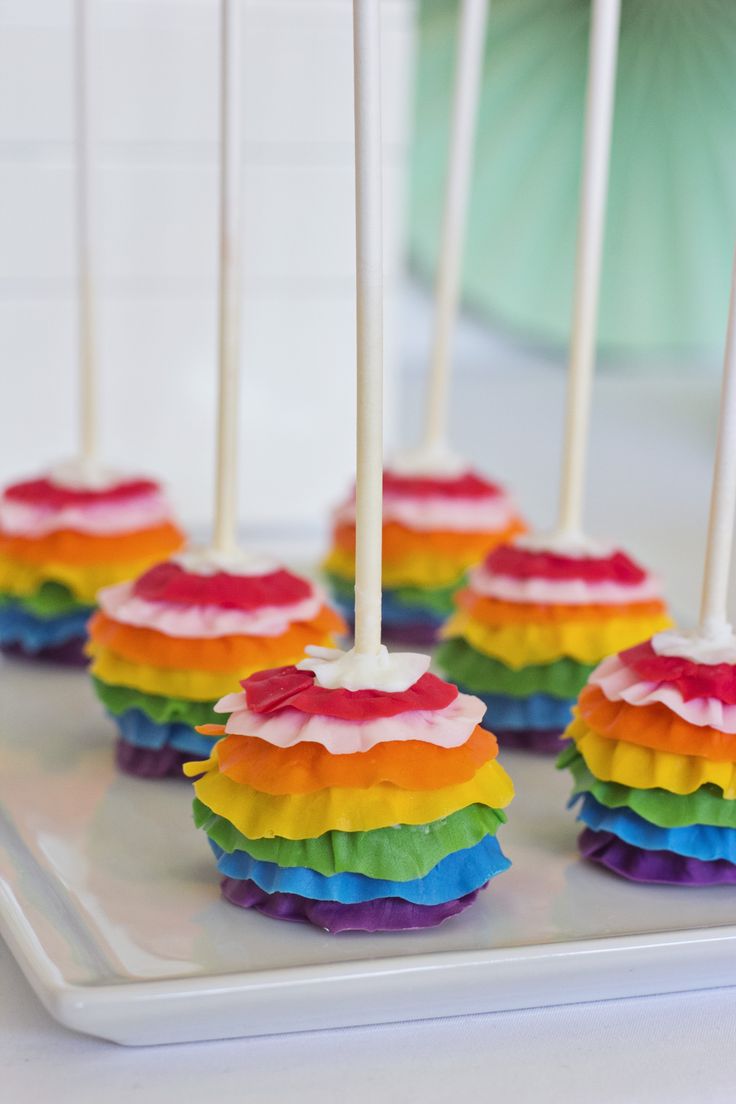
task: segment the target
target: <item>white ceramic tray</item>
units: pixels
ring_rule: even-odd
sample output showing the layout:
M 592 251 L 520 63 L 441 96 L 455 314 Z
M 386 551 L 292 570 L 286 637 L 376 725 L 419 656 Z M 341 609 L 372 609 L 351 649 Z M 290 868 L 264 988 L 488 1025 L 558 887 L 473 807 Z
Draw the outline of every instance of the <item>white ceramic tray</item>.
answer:
M 100 713 L 83 673 L 7 663 L 0 672 L 0 929 L 34 989 L 51 1014 L 70 1028 L 132 1046 L 385 1022 L 736 984 L 736 892 L 732 889 L 696 890 L 634 887 L 575 859 L 575 823 L 564 807 L 569 782 L 548 761 L 505 755 L 519 791 L 501 840 L 514 864 L 470 910 L 435 931 L 407 935 L 333 937 L 312 928 L 280 923 L 235 908 L 219 899 L 217 875 L 205 839 L 190 823 L 190 786 L 183 782 L 149 783 L 117 775 L 111 758 L 112 728 Z

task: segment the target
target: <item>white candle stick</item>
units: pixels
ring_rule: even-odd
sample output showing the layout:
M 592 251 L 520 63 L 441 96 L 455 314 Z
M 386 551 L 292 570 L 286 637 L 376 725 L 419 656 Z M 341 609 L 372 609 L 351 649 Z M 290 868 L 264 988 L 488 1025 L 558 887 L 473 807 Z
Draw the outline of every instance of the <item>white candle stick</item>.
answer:
M 597 323 L 600 280 L 604 234 L 620 17 L 620 0 L 592 0 L 592 11 L 580 210 L 579 214 L 572 327 L 558 527 L 560 535 L 575 537 L 581 534 L 584 479 Z
M 237 467 L 240 329 L 239 286 L 240 114 L 240 17 L 240 0 L 221 0 L 220 175 L 219 311 L 218 354 L 219 358 L 215 502 L 213 551 L 227 555 L 235 552 L 237 531 Z
M 451 350 L 458 306 L 462 254 L 471 185 L 477 114 L 484 58 L 488 0 L 462 0 L 455 77 L 455 85 L 439 257 L 436 282 L 434 326 L 429 385 L 427 398 L 423 447 L 430 454 L 448 453 L 448 408 Z
M 94 231 L 94 193 L 92 185 L 92 151 L 93 145 L 91 77 L 92 63 L 90 44 L 92 16 L 92 0 L 76 0 L 75 15 L 76 204 L 78 291 L 79 391 L 79 450 L 82 464 L 91 468 L 97 459 L 98 439 L 97 425 L 98 387 L 97 372 Z
M 736 508 L 736 256 L 733 270 L 720 405 L 717 443 L 713 477 L 699 628 L 699 633 L 709 639 L 731 633 L 727 614 L 727 601 Z
M 353 0 L 356 216 L 357 330 L 357 418 L 355 652 L 360 655 L 377 655 L 381 646 L 382 467 L 383 458 L 382 405 L 383 333 L 381 76 L 380 69 L 380 0 Z

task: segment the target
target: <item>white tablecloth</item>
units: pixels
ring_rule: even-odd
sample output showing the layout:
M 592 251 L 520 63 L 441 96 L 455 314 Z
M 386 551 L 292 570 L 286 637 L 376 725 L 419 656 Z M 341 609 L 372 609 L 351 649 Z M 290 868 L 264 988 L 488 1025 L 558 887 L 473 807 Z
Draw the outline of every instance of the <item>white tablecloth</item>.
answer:
M 736 989 L 731 989 L 348 1030 L 188 1045 L 131 1049 L 70 1033 L 51 1020 L 30 990 L 4 944 L 0 943 L 0 1098 L 8 1104 L 155 1104 L 295 1102 L 302 1104 L 446 1104 L 467 1098 L 490 1104 L 548 1104 L 559 1101 L 568 1104 L 732 1104 L 736 1091 Z

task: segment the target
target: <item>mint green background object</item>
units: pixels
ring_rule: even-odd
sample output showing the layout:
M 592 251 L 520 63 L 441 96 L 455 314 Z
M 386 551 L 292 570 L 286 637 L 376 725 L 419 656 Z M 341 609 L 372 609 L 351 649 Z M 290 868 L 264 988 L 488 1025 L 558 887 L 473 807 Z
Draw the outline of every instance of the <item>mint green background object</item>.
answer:
M 736 4 L 733 0 L 623 0 L 606 243 L 602 280 L 599 334 L 601 345 L 618 350 L 721 350 L 724 334 L 736 218 Z M 464 302 L 495 322 L 519 334 L 562 348 L 568 343 L 579 183 L 590 0 L 491 0 L 474 179 L 463 275 Z M 422 0 L 409 220 L 410 254 L 415 269 L 427 279 L 433 279 L 439 235 L 456 39 L 456 0 Z

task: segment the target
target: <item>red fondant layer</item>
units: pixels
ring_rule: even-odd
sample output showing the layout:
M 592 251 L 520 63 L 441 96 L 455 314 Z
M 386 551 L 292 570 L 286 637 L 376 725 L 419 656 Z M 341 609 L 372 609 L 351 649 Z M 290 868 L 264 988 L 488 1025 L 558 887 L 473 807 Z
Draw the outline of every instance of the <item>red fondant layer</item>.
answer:
M 358 721 L 394 716 L 404 712 L 420 710 L 435 710 L 447 707 L 458 695 L 458 688 L 431 674 L 425 674 L 408 690 L 398 693 L 373 690 L 350 691 L 343 689 L 326 689 L 315 684 L 314 675 L 308 671 L 300 671 L 294 667 L 283 667 L 259 672 L 242 681 L 248 707 L 255 712 L 268 713 L 287 706 L 298 709 L 305 713 Z
M 174 562 L 166 562 L 155 566 L 141 576 L 134 584 L 135 596 L 151 601 L 167 602 L 184 605 L 212 605 L 243 610 L 252 610 L 267 606 L 291 605 L 308 597 L 313 590 L 308 582 L 282 569 L 263 575 L 238 575 L 221 572 L 210 575 L 191 573 Z
M 575 557 L 544 551 L 537 551 L 506 543 L 491 551 L 486 558 L 485 567 L 489 571 L 519 579 L 540 578 L 555 580 L 580 580 L 592 583 L 614 582 L 624 586 L 640 584 L 646 577 L 646 572 L 624 553 L 617 551 L 605 558 Z

